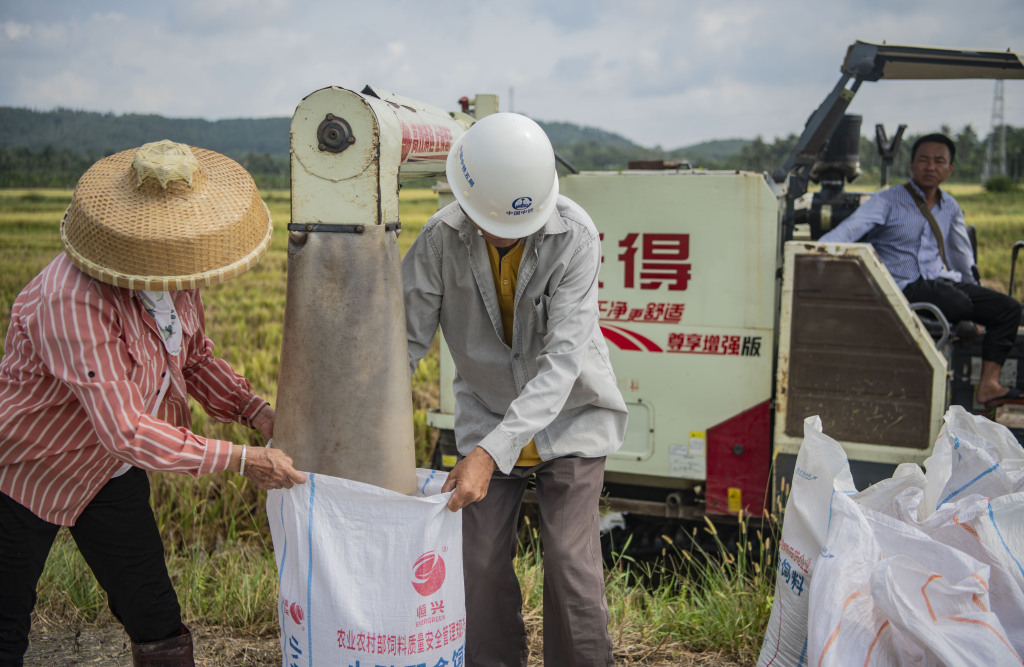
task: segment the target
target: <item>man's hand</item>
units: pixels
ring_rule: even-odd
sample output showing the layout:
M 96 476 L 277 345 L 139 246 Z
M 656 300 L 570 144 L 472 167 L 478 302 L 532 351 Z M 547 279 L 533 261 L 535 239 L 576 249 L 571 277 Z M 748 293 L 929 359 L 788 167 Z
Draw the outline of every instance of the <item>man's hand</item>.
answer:
M 260 488 L 265 490 L 281 488 L 289 488 L 296 484 L 302 484 L 307 480 L 307 476 L 292 466 L 293 460 L 281 450 L 263 447 L 248 447 L 246 451 L 246 464 L 244 472 L 244 476 L 251 480 Z M 242 448 L 236 445 L 239 450 Z
M 447 505 L 450 511 L 455 512 L 472 503 L 482 499 L 486 496 L 492 473 L 497 468 L 496 464 L 487 451 L 477 446 L 474 450 L 454 467 L 449 474 L 445 483 L 441 489 L 442 493 L 455 490 Z

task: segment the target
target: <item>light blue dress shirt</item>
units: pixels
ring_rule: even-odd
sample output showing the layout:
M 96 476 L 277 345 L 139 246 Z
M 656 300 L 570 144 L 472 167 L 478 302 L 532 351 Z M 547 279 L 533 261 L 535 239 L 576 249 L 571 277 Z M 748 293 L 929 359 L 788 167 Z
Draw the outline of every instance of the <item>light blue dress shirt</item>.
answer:
M 940 199 L 931 211 L 943 234 L 948 267 L 943 267 L 939 246 L 929 223 L 904 186 L 892 187 L 873 196 L 846 219 L 819 239 L 823 242 L 870 242 L 901 290 L 919 278 L 931 279 L 947 278 L 956 282 L 976 283 L 971 267 L 974 263 L 972 247 L 968 236 L 963 212 L 954 198 L 940 189 Z M 924 198 L 923 192 L 911 181 L 911 185 Z

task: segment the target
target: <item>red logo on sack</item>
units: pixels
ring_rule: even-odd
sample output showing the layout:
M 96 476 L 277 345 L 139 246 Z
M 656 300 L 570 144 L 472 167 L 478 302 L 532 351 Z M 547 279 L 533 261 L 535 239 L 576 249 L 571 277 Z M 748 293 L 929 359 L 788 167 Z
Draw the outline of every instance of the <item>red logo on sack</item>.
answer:
M 428 551 L 416 560 L 413 570 L 414 579 L 411 584 L 421 596 L 428 596 L 438 591 L 444 582 L 446 569 L 443 559 L 432 551 Z
M 304 613 L 302 607 L 297 603 L 292 603 L 289 609 L 289 613 L 296 624 L 302 625 L 301 624 L 304 617 Z

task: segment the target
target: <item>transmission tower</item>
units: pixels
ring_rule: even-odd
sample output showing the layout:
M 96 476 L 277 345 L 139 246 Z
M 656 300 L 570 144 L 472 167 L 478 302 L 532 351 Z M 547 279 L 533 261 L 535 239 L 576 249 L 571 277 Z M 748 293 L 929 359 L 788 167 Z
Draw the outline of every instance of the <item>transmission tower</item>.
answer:
M 996 79 L 995 86 L 992 111 L 991 130 L 987 144 L 986 159 L 982 175 L 982 183 L 987 182 L 992 176 L 1006 176 L 1006 129 L 1004 119 L 1004 83 L 1003 79 Z

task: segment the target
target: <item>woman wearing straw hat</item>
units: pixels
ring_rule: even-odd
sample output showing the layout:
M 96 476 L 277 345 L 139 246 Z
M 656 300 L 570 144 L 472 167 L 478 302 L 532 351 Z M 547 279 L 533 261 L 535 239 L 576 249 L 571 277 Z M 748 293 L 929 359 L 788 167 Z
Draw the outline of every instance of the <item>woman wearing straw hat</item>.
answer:
M 252 393 L 248 382 L 211 351 L 199 288 L 237 276 L 260 261 L 272 239 L 269 215 L 249 174 L 237 163 L 215 152 L 163 141 L 107 157 L 91 167 L 79 181 L 60 228 L 64 251 L 25 287 L 14 303 L 0 371 L 0 665 L 21 665 L 26 648 L 36 585 L 59 526 L 68 526 L 79 548 L 109 598 L 109 606 L 131 637 L 135 665 L 192 665 L 192 643 L 166 569 L 162 543 L 149 502 L 148 470 L 182 472 L 190 475 L 236 470 L 264 489 L 288 487 L 306 480 L 283 452 L 200 437 L 190 431 L 189 395 L 219 422 L 239 421 L 271 438 L 275 414 L 267 402 Z

